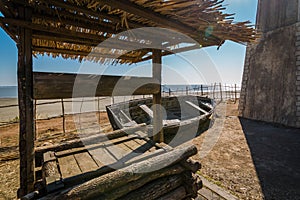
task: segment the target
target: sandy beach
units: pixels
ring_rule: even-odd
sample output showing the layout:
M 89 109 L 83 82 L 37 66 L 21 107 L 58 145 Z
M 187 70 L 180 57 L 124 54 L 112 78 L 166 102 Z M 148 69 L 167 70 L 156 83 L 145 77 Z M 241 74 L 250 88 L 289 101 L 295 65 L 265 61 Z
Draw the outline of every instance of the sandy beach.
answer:
M 144 96 L 120 96 L 115 98 L 110 97 L 88 98 L 64 99 L 64 110 L 66 115 L 70 114 L 79 113 L 91 112 L 100 111 L 104 111 L 106 110 L 105 106 L 115 103 L 126 101 L 130 100 L 134 98 L 141 98 Z M 62 104 L 60 99 L 56 100 L 39 100 L 35 103 L 37 104 L 36 109 L 36 119 L 46 119 L 54 117 L 62 116 Z M 7 122 L 12 122 L 17 120 L 19 115 L 18 106 L 18 100 L 15 98 L 0 98 L 0 125 L 9 123 Z M 147 95 L 143 97 L 148 97 Z M 10 107 L 3 107 L 8 106 Z

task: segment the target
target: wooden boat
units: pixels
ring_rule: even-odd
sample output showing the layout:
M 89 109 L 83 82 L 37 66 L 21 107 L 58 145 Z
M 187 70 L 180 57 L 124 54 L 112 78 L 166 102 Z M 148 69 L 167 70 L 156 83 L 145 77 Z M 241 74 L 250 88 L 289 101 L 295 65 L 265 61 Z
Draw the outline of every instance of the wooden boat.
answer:
M 192 138 L 208 127 L 210 119 L 214 109 L 214 101 L 209 98 L 198 96 L 186 95 L 184 96 L 170 96 L 162 98 L 163 114 L 163 128 L 165 136 L 179 135 L 181 139 L 185 138 L 184 141 Z M 151 130 L 152 126 L 153 112 L 151 108 L 152 106 L 152 97 L 148 98 L 137 99 L 106 106 L 107 113 L 111 124 L 114 130 L 135 126 L 144 123 L 148 125 Z

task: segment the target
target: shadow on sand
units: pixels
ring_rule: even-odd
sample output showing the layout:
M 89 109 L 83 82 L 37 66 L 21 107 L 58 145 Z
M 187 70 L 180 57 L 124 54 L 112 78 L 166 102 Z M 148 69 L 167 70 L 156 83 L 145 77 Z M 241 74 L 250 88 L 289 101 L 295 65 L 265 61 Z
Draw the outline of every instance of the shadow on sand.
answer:
M 264 123 L 240 118 L 240 120 L 252 157 L 265 199 L 288 200 L 288 199 L 295 200 L 300 200 L 300 129 L 295 129 L 279 127 Z

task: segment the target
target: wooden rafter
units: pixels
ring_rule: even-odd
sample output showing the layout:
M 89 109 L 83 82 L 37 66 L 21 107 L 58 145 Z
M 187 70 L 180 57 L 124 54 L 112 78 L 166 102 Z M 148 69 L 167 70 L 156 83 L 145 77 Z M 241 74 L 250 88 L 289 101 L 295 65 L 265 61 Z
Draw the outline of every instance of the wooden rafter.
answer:
M 205 37 L 204 33 L 192 28 L 184 24 L 179 21 L 172 20 L 167 18 L 167 17 L 160 14 L 149 9 L 147 9 L 143 7 L 129 1 L 123 0 L 99 0 L 97 1 L 104 4 L 102 5 L 108 5 L 116 9 L 121 9 L 127 12 L 155 22 L 157 24 L 163 26 L 161 27 L 169 28 L 174 30 L 178 30 L 182 33 L 188 34 L 189 35 L 193 37 L 195 37 L 195 35 L 199 35 L 196 37 L 202 41 Z M 221 41 L 220 39 L 213 36 L 212 37 L 213 39 L 217 41 Z
M 117 59 L 132 60 L 132 61 L 137 59 L 136 58 L 124 55 L 121 55 L 119 56 L 115 54 L 106 54 L 94 52 L 82 51 L 78 50 L 78 51 L 66 49 L 58 49 L 46 47 L 32 46 L 33 51 L 44 52 L 53 53 L 57 53 L 73 55 L 94 57 L 97 58 L 108 58 Z

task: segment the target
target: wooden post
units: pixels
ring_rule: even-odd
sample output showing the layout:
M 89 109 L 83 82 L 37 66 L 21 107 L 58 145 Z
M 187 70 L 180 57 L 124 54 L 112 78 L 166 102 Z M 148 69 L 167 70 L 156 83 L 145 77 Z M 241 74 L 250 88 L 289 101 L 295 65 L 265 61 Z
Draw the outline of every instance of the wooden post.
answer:
M 100 110 L 100 105 L 99 96 L 97 99 L 98 105 L 97 103 L 98 111 L 98 119 L 99 117 L 98 123 L 100 124 L 101 121 L 100 120 L 101 115 Z
M 115 103 L 114 96 L 111 97 L 112 104 L 114 104 Z
M 234 96 L 235 102 L 234 100 L 235 104 L 237 100 L 237 87 L 235 83 L 235 87 L 234 85 L 235 89 L 234 87 L 234 95 L 235 97 Z
M 35 132 L 34 136 L 35 134 L 34 140 L 36 140 L 38 136 L 37 135 L 37 108 L 36 110 L 37 106 L 37 100 L 34 100 L 34 134 Z
M 161 88 L 160 86 L 160 90 L 158 94 L 154 94 L 153 97 L 153 117 L 154 115 L 153 122 L 153 140 L 156 142 L 163 142 L 164 140 L 163 129 L 162 131 L 163 123 L 161 105 Z M 153 78 L 155 78 L 159 80 L 161 86 L 161 78 L 162 67 L 161 65 L 162 61 L 161 50 L 155 49 L 152 52 L 153 55 L 152 60 L 152 70 Z
M 213 88 L 213 99 L 215 99 L 215 91 L 216 83 L 214 83 Z
M 220 92 L 221 102 L 223 100 L 222 91 L 222 86 L 220 82 L 219 84 Z
M 62 98 L 61 100 L 62 112 L 63 126 L 63 133 L 67 132 L 66 131 L 65 124 L 65 115 L 64 102 Z
M 201 96 L 203 96 L 203 85 L 201 84 L 200 88 L 201 86 Z
M 18 196 L 20 197 L 34 190 L 35 173 L 34 172 L 35 163 L 34 140 L 35 136 L 34 119 L 33 85 L 32 55 L 32 30 L 25 28 L 19 27 L 19 43 L 17 44 L 18 48 L 18 92 L 19 114 L 20 118 L 19 141 L 20 165 L 20 187 L 18 191 Z M 31 22 L 31 17 L 32 13 L 29 8 L 24 8 L 20 7 L 18 11 L 19 17 L 23 20 Z

